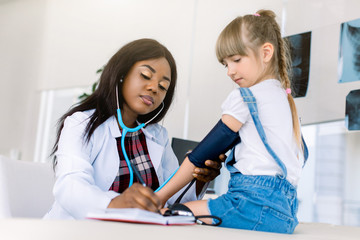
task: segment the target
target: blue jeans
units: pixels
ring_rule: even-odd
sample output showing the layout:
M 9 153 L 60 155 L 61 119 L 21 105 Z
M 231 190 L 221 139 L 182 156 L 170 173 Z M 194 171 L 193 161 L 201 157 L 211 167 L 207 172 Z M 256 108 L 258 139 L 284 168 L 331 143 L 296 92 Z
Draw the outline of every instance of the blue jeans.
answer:
M 240 173 L 232 173 L 229 183 L 229 189 L 227 193 L 215 199 L 208 199 L 208 206 L 210 214 L 220 217 L 222 221 L 221 227 L 244 229 L 260 231 L 283 233 L 293 233 L 294 230 L 298 223 L 296 215 L 298 205 L 296 189 L 285 179 L 273 176 L 255 176 L 243 175 Z

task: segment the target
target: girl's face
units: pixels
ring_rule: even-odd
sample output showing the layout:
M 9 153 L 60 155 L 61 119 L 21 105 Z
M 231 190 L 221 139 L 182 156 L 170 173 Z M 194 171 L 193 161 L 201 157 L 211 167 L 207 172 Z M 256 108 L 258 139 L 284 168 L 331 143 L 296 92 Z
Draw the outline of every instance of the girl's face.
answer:
M 141 61 L 134 64 L 124 79 L 122 90 L 123 97 L 125 101 L 122 109 L 124 118 L 129 118 L 136 121 L 137 116 L 147 114 L 159 107 L 165 97 L 171 81 L 171 70 L 168 61 L 164 58 L 160 58 L 158 59 L 153 59 Z
M 248 56 L 235 55 L 224 58 L 223 63 L 227 69 L 227 75 L 237 84 L 241 87 L 247 88 L 252 86 L 264 80 L 264 78 L 261 78 L 265 70 L 265 67 L 260 60 L 258 60 L 253 52 L 249 51 L 250 52 Z

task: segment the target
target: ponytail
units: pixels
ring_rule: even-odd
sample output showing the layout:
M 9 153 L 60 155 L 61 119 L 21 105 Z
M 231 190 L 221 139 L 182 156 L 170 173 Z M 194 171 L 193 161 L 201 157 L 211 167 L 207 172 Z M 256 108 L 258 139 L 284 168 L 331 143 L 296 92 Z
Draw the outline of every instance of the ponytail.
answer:
M 247 56 L 249 50 L 256 52 L 260 46 L 267 42 L 270 43 L 274 46 L 274 53 L 270 65 L 266 71 L 266 75 L 274 76 L 279 79 L 284 89 L 291 89 L 291 82 L 289 77 L 291 66 L 291 59 L 289 45 L 287 41 L 282 38 L 280 28 L 276 20 L 276 14 L 270 10 L 260 10 L 257 13 L 236 18 L 231 22 L 227 26 L 221 33 L 216 44 L 216 54 L 219 62 L 222 63 L 225 57 L 237 54 Z M 295 140 L 299 147 L 302 147 L 300 124 L 294 100 L 290 94 L 288 94 L 288 100 L 292 115 L 293 128 Z
M 274 57 L 275 62 L 274 67 L 277 70 L 281 84 L 284 89 L 291 89 L 291 82 L 289 76 L 291 73 L 291 61 L 290 48 L 289 43 L 287 39 L 282 38 L 280 28 L 278 24 L 275 19 L 276 16 L 274 12 L 269 10 L 261 10 L 257 12 L 260 16 L 267 17 L 271 19 L 269 22 L 274 30 L 276 40 L 277 44 L 277 49 L 276 53 Z M 291 93 L 288 93 L 287 96 L 292 115 L 292 119 L 294 135 L 296 142 L 299 147 L 303 148 L 301 139 L 301 135 L 300 124 L 298 115 L 295 103 Z M 276 65 L 276 59 L 278 64 Z M 276 44 L 273 45 L 276 47 Z

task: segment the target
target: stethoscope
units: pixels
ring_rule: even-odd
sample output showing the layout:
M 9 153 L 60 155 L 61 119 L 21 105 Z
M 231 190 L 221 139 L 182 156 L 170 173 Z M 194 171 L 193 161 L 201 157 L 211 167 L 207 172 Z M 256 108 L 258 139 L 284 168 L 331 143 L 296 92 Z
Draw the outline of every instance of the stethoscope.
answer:
M 134 176 L 134 172 L 137 178 L 143 186 L 147 186 L 146 185 L 140 174 L 134 165 L 130 161 L 126 152 L 125 145 L 125 137 L 128 132 L 132 133 L 137 131 L 144 127 L 150 122 L 158 116 L 163 109 L 164 108 L 164 104 L 162 101 L 162 106 L 159 112 L 153 117 L 145 123 L 142 123 L 137 126 L 138 127 L 132 128 L 127 127 L 123 122 L 122 119 L 121 111 L 119 106 L 118 91 L 118 86 L 116 86 L 116 90 L 117 110 L 117 116 L 119 124 L 123 131 L 122 130 L 121 141 L 121 148 L 127 165 L 129 170 L 130 179 L 128 188 L 129 187 L 131 187 L 133 183 Z M 173 174 L 160 186 L 153 192 L 157 192 L 166 185 L 169 180 L 173 177 L 179 168 L 177 168 Z
M 132 164 L 127 155 L 125 147 L 125 135 L 129 132 L 135 132 L 146 126 L 150 122 L 158 116 L 164 107 L 164 103 L 162 101 L 162 106 L 159 112 L 153 117 L 145 123 L 140 123 L 137 127 L 133 128 L 129 128 L 123 123 L 122 118 L 121 111 L 119 106 L 118 91 L 118 86 L 116 86 L 117 111 L 117 116 L 119 124 L 122 129 L 121 142 L 121 148 L 126 162 L 129 170 L 130 179 L 128 187 L 132 186 L 133 182 L 133 176 L 135 172 L 137 178 L 141 183 L 144 187 L 146 185 L 140 174 L 134 165 Z M 202 224 L 206 224 L 198 219 L 205 218 L 214 218 L 219 221 L 215 224 L 208 224 L 216 226 L 220 225 L 222 221 L 219 217 L 211 215 L 205 215 L 201 216 L 194 216 L 197 222 L 199 222 Z M 194 178 L 182 193 L 177 199 L 174 206 L 177 204 L 179 204 L 181 199 L 194 183 L 197 180 Z M 179 167 L 178 167 L 165 182 L 153 192 L 157 192 L 167 184 L 168 182 L 175 174 L 178 171 Z M 179 215 L 179 211 L 173 209 L 167 214 L 174 215 Z M 167 217 L 169 215 L 163 214 Z M 191 214 L 193 214 L 190 209 Z

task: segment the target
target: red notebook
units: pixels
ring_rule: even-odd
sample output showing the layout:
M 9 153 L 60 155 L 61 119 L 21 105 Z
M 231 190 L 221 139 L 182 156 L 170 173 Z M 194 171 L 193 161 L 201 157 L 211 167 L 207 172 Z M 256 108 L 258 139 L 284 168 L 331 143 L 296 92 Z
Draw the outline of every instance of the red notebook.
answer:
M 157 213 L 152 212 L 135 208 L 125 208 L 119 209 L 111 208 L 104 211 L 92 212 L 87 215 L 87 219 L 93 219 L 107 221 L 114 221 L 134 223 L 150 224 L 165 225 L 194 225 L 196 220 L 194 216 L 164 216 Z

